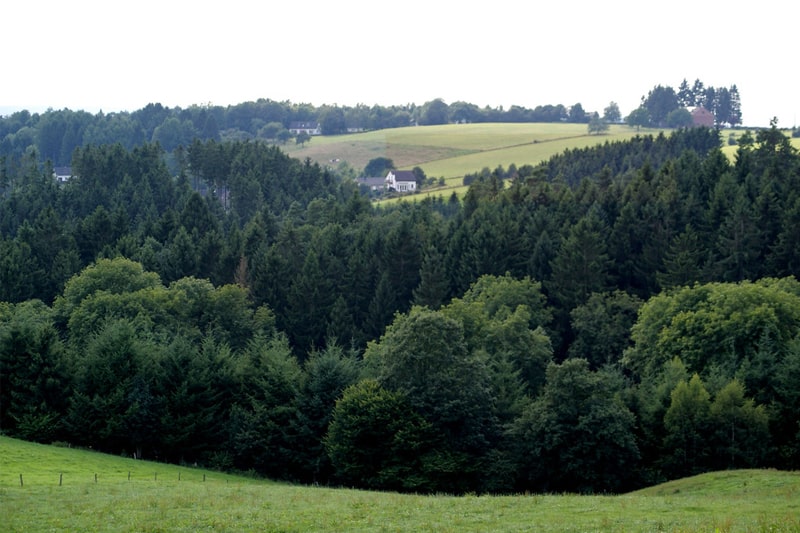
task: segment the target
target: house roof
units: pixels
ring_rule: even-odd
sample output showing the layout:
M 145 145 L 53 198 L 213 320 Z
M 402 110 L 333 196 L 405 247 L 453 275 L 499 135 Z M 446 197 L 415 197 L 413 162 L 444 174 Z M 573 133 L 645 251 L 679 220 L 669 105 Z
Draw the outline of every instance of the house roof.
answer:
M 362 178 L 357 178 L 357 183 L 372 187 L 383 187 L 385 184 L 385 178 L 379 177 L 366 177 Z
M 706 126 L 713 127 L 714 125 L 715 117 L 711 111 L 701 106 L 690 109 L 693 120 L 694 125 L 699 126 Z
M 290 129 L 316 129 L 319 127 L 317 122 L 309 121 L 305 122 L 301 121 L 290 122 Z
M 395 176 L 395 181 L 400 182 L 416 182 L 416 177 L 412 171 L 404 170 L 394 170 L 390 172 Z

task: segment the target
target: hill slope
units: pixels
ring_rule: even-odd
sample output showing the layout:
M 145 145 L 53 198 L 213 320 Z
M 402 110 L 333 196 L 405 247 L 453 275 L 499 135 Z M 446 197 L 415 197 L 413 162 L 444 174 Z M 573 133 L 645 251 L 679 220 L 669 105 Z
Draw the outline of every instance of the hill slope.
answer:
M 657 130 L 639 131 L 626 126 L 613 126 L 604 135 L 588 135 L 586 124 L 538 123 L 485 123 L 481 124 L 456 124 L 399 128 L 336 136 L 314 137 L 308 144 L 301 146 L 290 144 L 281 148 L 292 156 L 302 159 L 307 157 L 324 165 L 334 166 L 345 160 L 359 172 L 372 158 L 387 157 L 400 169 L 410 169 L 415 166 L 422 168 L 429 177 L 444 177 L 449 186 L 460 185 L 463 175 L 479 171 L 485 167 L 493 169 L 500 165 L 506 168 L 512 163 L 519 167 L 526 164 L 537 164 L 569 148 L 591 146 L 608 141 L 625 140 L 638 134 L 658 132 Z
M 800 474 L 769 471 L 738 471 L 707 474 L 620 496 L 537 495 L 503 496 L 421 496 L 287 485 L 99 454 L 94 452 L 51 447 L 0 437 L 0 517 L 5 531 L 447 531 L 715 531 L 800 531 Z M 63 472 L 63 484 L 59 487 L 58 474 Z M 21 488 L 18 477 L 21 472 L 25 481 Z

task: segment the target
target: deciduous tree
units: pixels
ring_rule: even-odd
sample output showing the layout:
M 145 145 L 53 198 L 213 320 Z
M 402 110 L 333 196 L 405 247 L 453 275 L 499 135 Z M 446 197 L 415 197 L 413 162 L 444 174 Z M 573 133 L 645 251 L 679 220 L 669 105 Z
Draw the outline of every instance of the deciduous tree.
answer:
M 552 364 L 547 368 L 547 382 L 541 395 L 514 425 L 513 431 L 520 465 L 519 473 L 524 485 L 547 491 L 620 491 L 632 482 L 639 455 L 634 435 L 635 417 L 617 396 L 618 382 L 611 373 L 593 373 L 585 359 L 570 359 L 560 365 Z
M 664 417 L 664 422 L 666 433 L 665 444 L 667 470 L 669 476 L 680 477 L 698 473 L 708 467 L 708 456 L 711 450 L 709 442 L 710 430 L 710 396 L 698 374 L 694 374 L 690 380 L 680 382 L 671 393 L 671 403 Z

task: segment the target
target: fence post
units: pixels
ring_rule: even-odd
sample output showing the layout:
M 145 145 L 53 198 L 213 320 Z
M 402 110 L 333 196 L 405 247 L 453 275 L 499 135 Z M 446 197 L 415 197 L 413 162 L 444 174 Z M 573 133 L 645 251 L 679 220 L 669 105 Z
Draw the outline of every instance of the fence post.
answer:
M 97 483 L 98 477 L 97 473 L 95 473 L 94 476 L 94 482 Z
M 21 487 L 25 486 L 23 484 L 23 475 L 21 474 L 19 474 L 20 486 Z
M 63 473 L 60 473 L 59 478 L 59 486 L 62 486 L 63 477 Z
M 128 471 L 128 481 L 130 481 L 131 477 L 131 473 L 132 472 Z

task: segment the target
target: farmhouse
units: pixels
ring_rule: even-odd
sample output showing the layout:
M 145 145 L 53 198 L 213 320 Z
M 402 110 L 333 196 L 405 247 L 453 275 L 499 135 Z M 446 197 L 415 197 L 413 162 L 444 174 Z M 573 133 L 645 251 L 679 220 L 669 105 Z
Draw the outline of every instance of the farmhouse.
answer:
M 321 128 L 318 122 L 307 121 L 309 122 L 291 122 L 289 128 L 289 132 L 296 135 L 303 132 L 309 135 L 321 135 Z
M 58 183 L 65 183 L 72 178 L 72 171 L 71 167 L 55 167 L 53 170 L 53 176 Z
M 376 192 L 383 192 L 386 188 L 386 183 L 385 178 L 381 177 L 364 177 L 362 178 L 357 178 L 358 185 L 366 187 L 371 191 Z
M 385 179 L 387 189 L 391 191 L 404 192 L 415 192 L 417 187 L 416 176 L 412 171 L 390 170 Z
M 699 127 L 705 126 L 706 127 L 714 127 L 715 121 L 713 113 L 704 107 L 698 106 L 699 107 L 690 108 L 690 112 L 692 116 L 693 124 L 694 126 Z

